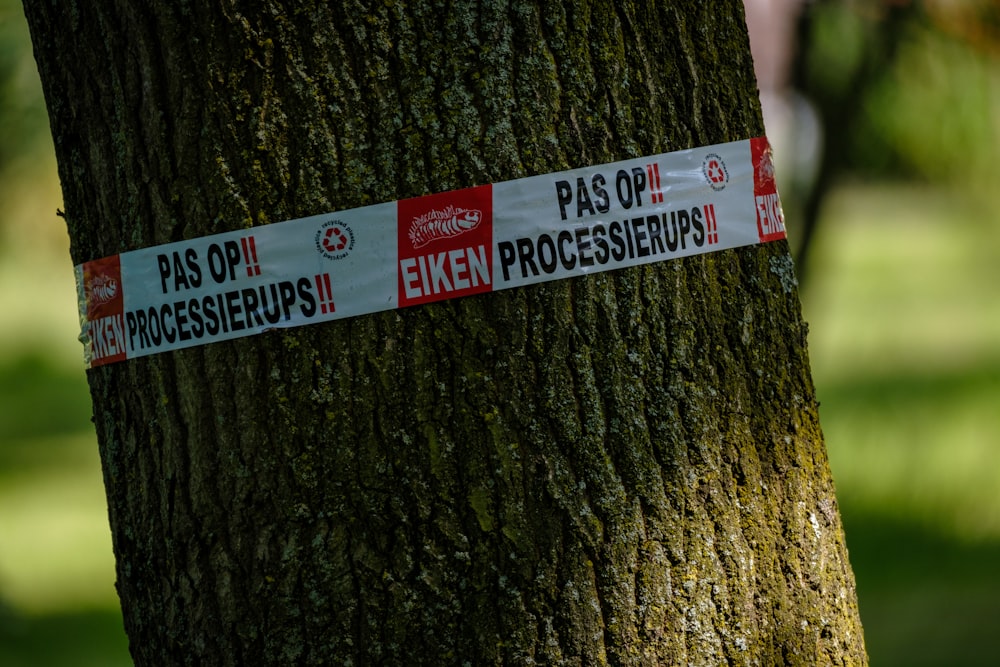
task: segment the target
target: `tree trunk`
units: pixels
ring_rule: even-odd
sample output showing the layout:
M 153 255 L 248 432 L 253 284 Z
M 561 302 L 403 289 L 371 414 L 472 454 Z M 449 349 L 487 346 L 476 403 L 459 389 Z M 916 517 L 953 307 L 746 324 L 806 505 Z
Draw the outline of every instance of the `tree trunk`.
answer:
M 809 374 L 806 341 L 787 245 L 781 242 L 265 334 L 142 358 L 88 370 L 104 472 L 125 625 L 137 665 L 570 665 L 865 664 L 855 593 Z M 154 2 L 70 3 L 24 0 L 54 131 L 74 263 L 152 245 L 434 192 L 760 135 L 762 128 L 742 10 L 739 2 L 456 2 L 310 3 Z

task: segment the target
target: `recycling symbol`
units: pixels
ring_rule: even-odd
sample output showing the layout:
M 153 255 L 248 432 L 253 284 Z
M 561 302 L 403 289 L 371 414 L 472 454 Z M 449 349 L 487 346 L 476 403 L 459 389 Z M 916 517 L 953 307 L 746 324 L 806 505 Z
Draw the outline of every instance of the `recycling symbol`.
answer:
M 709 154 L 705 159 L 703 163 L 703 173 L 708 183 L 713 190 L 722 190 L 728 182 L 728 172 L 720 156 L 713 154 Z
M 720 164 L 718 161 L 713 159 L 708 164 L 707 168 L 708 178 L 714 183 L 719 184 L 725 180 L 725 176 Z
M 351 228 L 339 220 L 328 220 L 316 231 L 315 242 L 316 248 L 319 253 L 328 259 L 340 259 L 347 256 L 353 248 L 355 243 L 355 237 Z
M 344 250 L 347 246 L 349 242 L 347 236 L 339 226 L 331 226 L 326 229 L 322 242 L 323 248 L 330 253 L 338 253 Z

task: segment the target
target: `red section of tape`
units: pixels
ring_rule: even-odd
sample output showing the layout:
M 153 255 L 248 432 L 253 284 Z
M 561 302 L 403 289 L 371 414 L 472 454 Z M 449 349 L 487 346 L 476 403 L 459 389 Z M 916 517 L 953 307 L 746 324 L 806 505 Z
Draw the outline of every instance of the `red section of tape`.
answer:
M 402 307 L 491 291 L 493 252 L 493 207 L 492 184 L 398 201 L 398 303 Z
M 759 239 L 761 243 L 773 241 L 785 238 L 786 234 L 782 210 L 775 180 L 775 172 L 772 159 L 771 149 L 766 137 L 758 137 L 750 140 L 751 156 L 754 172 L 754 195 Z
M 119 255 L 83 263 L 83 281 L 86 304 L 86 323 L 90 363 L 91 367 L 126 360 L 126 345 L 124 327 L 124 306 L 123 289 Z

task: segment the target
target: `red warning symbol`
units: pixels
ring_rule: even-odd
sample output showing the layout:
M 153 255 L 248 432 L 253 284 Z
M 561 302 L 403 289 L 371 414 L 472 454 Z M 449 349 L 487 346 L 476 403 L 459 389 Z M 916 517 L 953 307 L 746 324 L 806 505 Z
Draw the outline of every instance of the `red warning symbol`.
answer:
M 319 298 L 321 310 L 322 314 L 335 313 L 335 306 L 333 298 L 331 279 L 328 273 L 315 275 L 315 282 Z
M 707 229 L 707 241 L 709 245 L 713 245 L 719 243 L 718 223 L 716 217 L 714 204 L 708 204 L 703 207 L 705 214 Z
M 646 169 L 650 186 L 652 203 L 662 203 L 664 199 L 661 183 L 658 163 L 651 163 L 646 165 Z
M 250 236 L 241 238 L 242 249 L 248 277 L 252 277 L 261 274 L 261 270 L 258 259 L 254 236 Z

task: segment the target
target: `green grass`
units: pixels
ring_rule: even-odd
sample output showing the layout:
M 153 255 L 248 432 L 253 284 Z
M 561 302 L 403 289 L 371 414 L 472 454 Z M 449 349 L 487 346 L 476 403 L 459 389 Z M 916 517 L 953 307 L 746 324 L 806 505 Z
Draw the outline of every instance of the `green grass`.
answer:
M 52 613 L 40 616 L 13 615 L 10 611 L 0 610 L 0 663 L 6 667 L 127 667 L 133 664 L 127 652 L 127 642 L 121 629 L 121 614 L 114 609 L 98 608 Z
M 0 362 L 0 489 L 0 666 L 13 667 L 18 665 L 87 666 L 131 664 L 115 592 L 111 542 L 96 443 L 89 421 L 89 399 L 82 368 L 61 367 L 37 353 L 29 352 Z
M 114 583 L 114 565 L 97 444 L 90 418 L 91 410 L 79 342 L 74 287 L 66 234 L 54 212 L 60 201 L 54 167 L 50 162 L 35 171 L 22 170 L 20 182 L 4 181 L 0 199 L 6 203 L 0 231 L 0 299 L 5 317 L 0 318 L 0 664 L 4 667 L 114 667 L 131 664 Z
M 969 541 L 953 538 L 932 526 L 902 519 L 880 518 L 876 510 L 848 505 L 843 510 L 852 565 L 856 575 L 867 645 L 872 665 L 917 667 L 984 666 L 997 664 L 995 636 L 1000 615 L 1000 545 L 995 540 Z
M 843 501 L 891 514 L 894 508 L 901 514 L 939 528 L 964 539 L 1000 539 L 1000 441 L 1000 358 L 983 360 L 979 365 L 950 371 L 902 373 L 892 377 L 822 383 L 818 386 L 826 436 Z
M 824 430 L 857 583 L 863 624 L 873 666 L 996 665 L 995 635 L 1000 623 L 1000 312 L 1000 230 L 997 204 L 925 187 L 876 188 L 841 189 L 827 207 L 811 282 L 802 295 L 810 330 L 810 351 Z
M 82 365 L 75 367 L 60 365 L 45 355 L 44 350 L 24 351 L 14 358 L 0 361 L 0 403 L 4 408 L 0 415 L 0 433 L 10 440 L 0 452 L 0 476 L 8 469 L 23 473 L 23 466 L 30 464 L 34 454 L 25 450 L 28 443 L 23 439 L 79 433 L 90 419 L 91 407 Z
M 106 506 L 95 438 L 90 428 L 88 398 L 82 370 L 73 377 L 46 367 L 33 357 L 0 368 L 0 403 L 3 407 L 0 454 L 0 666 L 31 665 L 131 665 L 114 587 L 114 570 Z

